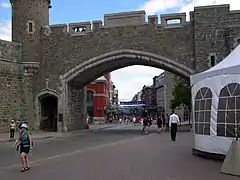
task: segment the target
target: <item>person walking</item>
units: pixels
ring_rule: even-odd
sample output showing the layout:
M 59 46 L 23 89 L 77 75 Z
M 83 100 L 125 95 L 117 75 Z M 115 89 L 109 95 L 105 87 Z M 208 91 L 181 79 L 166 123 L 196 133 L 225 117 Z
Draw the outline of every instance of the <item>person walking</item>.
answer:
M 169 126 L 171 129 L 171 139 L 172 141 L 176 141 L 176 137 L 177 129 L 178 124 L 180 124 L 179 117 L 177 114 L 176 115 L 173 109 L 172 112 L 172 113 L 169 118 Z
M 169 116 L 170 115 L 166 114 L 166 132 L 169 132 Z
M 160 133 L 161 132 L 162 124 L 162 118 L 159 116 L 157 119 L 157 126 L 158 128 L 157 133 Z
M 21 172 L 26 172 L 24 171 L 30 170 L 29 164 L 28 157 L 29 152 L 31 152 L 33 147 L 32 136 L 31 138 L 31 133 L 28 132 L 28 128 L 27 124 L 23 123 L 22 125 L 21 123 L 20 130 L 21 128 L 19 139 L 15 142 L 14 146 L 15 148 L 18 143 L 20 146 L 20 154 L 22 167 Z
M 143 125 L 141 134 L 144 135 L 148 135 L 148 130 L 147 129 L 149 126 L 149 120 L 146 118 L 144 118 L 143 121 Z
M 166 124 L 165 117 L 165 116 L 162 112 L 162 124 L 164 128 Z
M 10 140 L 13 141 L 15 136 L 16 126 L 16 124 L 14 120 L 12 120 L 9 126 L 10 130 L 9 128 L 10 134 Z

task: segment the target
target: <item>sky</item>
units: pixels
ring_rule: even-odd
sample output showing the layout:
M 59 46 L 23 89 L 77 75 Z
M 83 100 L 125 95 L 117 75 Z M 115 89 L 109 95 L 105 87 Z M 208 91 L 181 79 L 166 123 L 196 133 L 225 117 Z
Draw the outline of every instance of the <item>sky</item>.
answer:
M 231 10 L 240 10 L 240 0 L 100 0 L 91 1 L 75 0 L 65 0 L 52 0 L 52 5 L 53 7 L 50 11 L 50 24 L 58 24 L 74 22 L 79 22 L 97 20 L 103 20 L 104 14 L 110 13 L 130 11 L 137 10 L 145 10 L 148 15 L 157 15 L 169 13 L 183 12 L 187 12 L 187 14 L 194 9 L 195 6 L 200 6 L 218 4 L 231 4 Z M 119 91 L 119 98 L 123 100 L 130 100 L 137 92 L 141 90 L 144 85 L 152 85 L 152 78 L 160 74 L 164 71 L 162 70 L 151 67 L 141 66 L 131 66 L 124 68 L 115 71 L 111 73 L 112 79 L 114 83 Z M 9 0 L 0 0 L 0 39 L 7 40 L 11 41 L 11 8 Z

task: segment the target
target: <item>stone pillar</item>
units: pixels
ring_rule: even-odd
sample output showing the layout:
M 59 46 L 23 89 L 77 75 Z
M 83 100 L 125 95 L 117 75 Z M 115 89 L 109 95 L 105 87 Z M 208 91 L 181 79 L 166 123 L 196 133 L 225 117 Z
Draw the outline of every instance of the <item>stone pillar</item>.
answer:
M 58 109 L 59 114 L 58 121 L 58 132 L 63 132 L 67 131 L 67 124 L 69 117 L 68 101 L 68 86 L 65 80 L 61 80 L 61 85 L 62 83 L 61 92 L 60 98 L 58 102 L 59 102 Z M 61 75 L 60 78 L 61 79 Z
M 21 109 L 22 109 L 22 116 L 20 120 L 26 120 L 28 123 L 30 129 L 36 129 L 37 127 L 37 120 L 36 115 L 34 112 L 34 103 L 32 89 L 33 74 L 37 71 L 39 67 L 39 63 L 33 62 L 24 62 L 23 64 L 24 72 L 24 76 L 20 83 L 21 95 L 21 99 L 22 105 Z
M 67 91 L 65 91 L 67 97 L 65 97 L 66 102 L 64 105 L 67 111 L 65 114 L 64 118 L 65 128 L 67 128 L 67 131 L 77 130 L 84 129 L 86 124 L 86 90 L 85 88 L 81 88 L 71 85 L 67 85 Z

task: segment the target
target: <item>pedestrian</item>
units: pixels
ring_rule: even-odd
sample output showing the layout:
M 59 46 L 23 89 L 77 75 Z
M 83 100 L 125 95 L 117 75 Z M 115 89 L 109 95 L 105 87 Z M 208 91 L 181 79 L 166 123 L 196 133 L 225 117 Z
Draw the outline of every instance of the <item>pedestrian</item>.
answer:
M 152 118 L 148 118 L 148 127 L 150 128 L 152 124 Z
M 136 123 L 136 117 L 134 116 L 132 120 L 135 127 Z
M 169 116 L 167 112 L 166 117 L 166 132 L 169 132 Z
M 163 113 L 162 115 L 162 123 L 164 128 L 166 124 L 165 120 L 165 117 Z
M 157 133 L 160 133 L 161 132 L 162 124 L 162 118 L 159 116 L 157 119 L 157 126 L 158 128 Z
M 22 125 L 21 123 L 20 130 L 21 128 L 19 139 L 15 142 L 14 146 L 15 148 L 18 143 L 20 146 L 20 154 L 22 167 L 21 172 L 26 172 L 24 171 L 30 170 L 28 158 L 28 153 L 32 151 L 33 145 L 31 134 L 28 132 L 28 128 L 27 124 L 23 123 Z
M 122 118 L 120 116 L 119 122 L 121 126 L 122 124 Z
M 10 130 L 9 128 L 10 134 L 10 140 L 13 141 L 14 139 L 16 127 L 16 124 L 14 120 L 11 120 L 11 122 L 9 126 Z
M 176 141 L 177 126 L 179 123 L 180 125 L 179 116 L 176 114 L 175 114 L 174 110 L 172 110 L 172 114 L 170 115 L 169 122 L 169 126 L 171 129 L 171 139 L 172 141 Z
M 141 134 L 144 135 L 148 135 L 148 130 L 147 129 L 149 126 L 149 120 L 146 118 L 144 118 L 143 121 L 143 126 Z

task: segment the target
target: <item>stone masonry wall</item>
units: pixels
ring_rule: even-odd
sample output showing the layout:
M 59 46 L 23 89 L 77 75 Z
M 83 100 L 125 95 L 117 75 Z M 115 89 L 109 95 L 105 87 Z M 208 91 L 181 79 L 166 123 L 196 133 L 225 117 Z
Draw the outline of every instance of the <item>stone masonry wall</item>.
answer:
M 31 79 L 24 76 L 24 69 L 21 63 L 21 45 L 14 43 L 9 42 L 0 40 L 0 87 L 1 85 L 0 92 L 0 132 L 8 131 L 9 124 L 12 119 L 19 121 L 23 119 L 27 120 L 31 128 L 34 120 L 33 109 L 33 102 L 31 94 L 31 88 L 32 84 Z
M 216 62 L 222 61 L 226 56 L 226 46 L 224 34 L 225 34 L 226 28 L 240 24 L 240 11 L 234 11 L 230 12 L 230 5 L 218 5 L 220 6 L 197 7 L 194 9 L 193 16 L 194 26 L 195 34 L 194 32 L 195 50 L 195 56 L 196 70 L 199 72 L 203 71 L 209 68 L 209 54 L 216 54 Z
M 80 129 L 84 129 L 85 127 L 86 122 L 85 119 L 86 111 L 84 110 L 85 106 L 84 99 L 85 101 L 85 90 L 84 88 L 78 89 L 80 88 L 74 87 L 69 85 L 68 88 L 68 119 L 67 117 L 68 122 L 65 122 L 68 130 L 69 131 Z
M 38 61 L 42 63 L 38 73 L 34 79 L 34 92 L 38 92 L 45 87 L 45 79 L 52 75 L 59 76 L 67 72 L 78 65 L 92 58 L 115 50 L 126 49 L 138 50 L 157 54 L 174 60 L 189 67 L 193 67 L 192 38 L 192 29 L 190 24 L 186 24 L 181 27 L 171 28 L 164 28 L 160 26 L 151 26 L 147 25 L 119 27 L 107 28 L 103 28 L 88 34 L 80 36 L 72 36 L 63 31 L 65 27 L 51 27 L 52 34 L 49 36 L 43 36 L 42 38 L 39 52 L 40 56 Z M 83 79 L 87 84 L 95 79 L 88 79 L 87 75 L 83 73 L 81 76 L 85 78 Z M 125 65 L 120 61 L 116 62 L 119 67 Z M 104 71 L 108 72 L 108 67 L 104 65 Z M 98 69 L 98 70 L 91 73 L 91 74 L 103 71 Z M 141 64 L 140 59 L 138 64 Z

